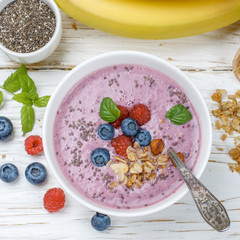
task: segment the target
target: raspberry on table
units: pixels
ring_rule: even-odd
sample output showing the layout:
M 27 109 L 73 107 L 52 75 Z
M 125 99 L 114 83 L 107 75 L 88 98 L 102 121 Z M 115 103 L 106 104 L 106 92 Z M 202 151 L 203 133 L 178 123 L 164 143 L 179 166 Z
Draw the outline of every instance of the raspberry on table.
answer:
M 112 140 L 111 143 L 112 147 L 114 147 L 116 154 L 121 155 L 119 156 L 125 157 L 127 156 L 126 151 L 129 146 L 132 146 L 132 138 L 128 137 L 125 135 L 121 135 L 117 137 Z
M 64 191 L 60 188 L 51 188 L 53 189 L 49 189 L 45 194 L 43 200 L 44 207 L 47 211 L 51 213 L 53 212 L 57 212 L 64 207 L 65 203 L 65 196 Z
M 146 123 L 151 119 L 151 115 L 150 111 L 147 106 L 146 106 L 142 104 L 138 104 L 134 106 L 133 107 L 129 112 L 129 117 L 135 119 L 140 126 Z
M 128 117 L 129 113 L 127 108 L 123 106 L 119 105 L 117 105 L 117 107 L 120 111 L 120 117 L 116 120 L 114 122 L 110 123 L 114 128 L 116 128 L 120 127 L 123 120 Z
M 26 152 L 30 155 L 36 155 L 41 152 L 43 151 L 43 149 L 42 138 L 40 136 L 36 135 L 32 135 L 28 137 L 25 140 L 25 148 Z

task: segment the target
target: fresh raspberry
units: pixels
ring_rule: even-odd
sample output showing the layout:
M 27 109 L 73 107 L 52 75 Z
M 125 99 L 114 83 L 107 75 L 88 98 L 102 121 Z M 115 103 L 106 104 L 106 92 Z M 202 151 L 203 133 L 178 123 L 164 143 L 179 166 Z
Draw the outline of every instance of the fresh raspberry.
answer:
M 25 148 L 26 152 L 30 155 L 36 155 L 44 150 L 43 149 L 42 139 L 41 137 L 36 135 L 33 135 L 28 137 L 25 140 Z
M 127 135 L 121 135 L 117 137 L 112 140 L 111 143 L 112 147 L 114 147 L 116 153 L 121 156 L 124 157 L 126 157 L 127 156 L 126 151 L 128 147 L 128 146 L 132 146 L 132 140 L 131 138 L 126 136 Z
M 131 118 L 135 119 L 140 126 L 146 123 L 151 119 L 151 115 L 150 111 L 147 106 L 146 106 L 142 104 L 138 104 L 134 106 L 129 112 L 129 114 L 130 118 Z
M 53 212 L 57 212 L 64 207 L 65 201 L 65 196 L 64 191 L 60 188 L 51 188 L 53 189 L 49 189 L 45 194 L 43 199 L 44 207 L 47 211 L 51 213 Z
M 127 118 L 129 113 L 128 114 L 128 110 L 127 108 L 123 106 L 117 105 L 117 107 L 120 111 L 120 117 L 118 119 L 111 123 L 111 125 L 115 128 L 119 128 L 117 127 L 121 126 L 122 121 L 126 118 Z

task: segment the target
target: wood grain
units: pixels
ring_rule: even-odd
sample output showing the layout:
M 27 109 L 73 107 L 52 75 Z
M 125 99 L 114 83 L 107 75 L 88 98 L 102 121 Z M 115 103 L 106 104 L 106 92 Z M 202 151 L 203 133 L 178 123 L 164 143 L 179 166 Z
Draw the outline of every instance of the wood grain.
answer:
M 0 239 L 16 239 L 20 240 L 33 239 L 45 239 L 49 240 L 62 239 L 162 239 L 194 239 L 198 240 L 207 239 L 240 239 L 240 174 L 230 172 L 227 163 L 232 162 L 228 154 L 233 145 L 233 136 L 222 142 L 220 138 L 223 132 L 213 128 L 213 145 L 208 165 L 201 178 L 202 182 L 221 200 L 228 211 L 232 222 L 230 229 L 223 233 L 219 233 L 210 228 L 201 218 L 189 193 L 178 202 L 163 211 L 147 216 L 135 218 L 120 218 L 112 217 L 112 226 L 105 232 L 97 232 L 90 226 L 90 219 L 94 213 L 77 202 L 68 195 L 66 207 L 59 213 L 51 214 L 47 213 L 42 206 L 42 199 L 46 190 L 52 187 L 60 187 L 50 171 L 47 183 L 42 186 L 32 186 L 25 179 L 24 172 L 27 165 L 34 161 L 38 161 L 48 166 L 44 154 L 35 157 L 27 156 L 23 146 L 25 137 L 21 136 L 20 115 L 20 104 L 11 101 L 11 96 L 4 92 L 4 103 L 1 109 L 1 115 L 7 116 L 12 120 L 15 130 L 12 141 L 0 143 L 0 163 L 12 162 L 18 166 L 20 173 L 20 178 L 16 183 L 10 184 L 0 183 Z M 124 38 L 104 33 L 93 29 L 76 22 L 77 30 L 72 27 L 74 20 L 63 14 L 63 36 L 60 44 L 52 56 L 40 63 L 29 66 L 30 76 L 35 80 L 40 95 L 52 94 L 57 85 L 68 72 L 81 62 L 101 53 L 118 50 L 134 50 L 147 52 L 160 57 L 170 62 L 184 71 L 201 92 L 210 110 L 214 109 L 217 105 L 211 101 L 211 93 L 217 88 L 225 88 L 230 94 L 240 87 L 240 83 L 234 76 L 231 66 L 232 60 L 240 45 L 240 22 L 212 32 L 187 38 L 168 40 L 154 40 L 150 41 Z M 0 85 L 19 65 L 8 58 L 4 53 L 0 51 Z M 37 134 L 42 135 L 42 122 L 45 109 L 36 109 L 36 121 L 35 126 L 31 134 Z M 218 151 L 219 146 L 224 151 Z

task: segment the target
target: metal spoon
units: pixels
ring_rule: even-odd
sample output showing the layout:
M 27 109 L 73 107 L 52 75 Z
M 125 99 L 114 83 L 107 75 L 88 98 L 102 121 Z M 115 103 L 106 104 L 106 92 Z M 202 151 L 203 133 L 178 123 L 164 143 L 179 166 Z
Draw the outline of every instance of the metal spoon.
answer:
M 171 146 L 167 151 L 169 155 L 180 172 L 186 183 L 198 208 L 199 211 L 206 222 L 216 230 L 220 232 L 226 231 L 230 225 L 230 220 L 227 213 L 225 208 L 207 188 L 199 181 L 185 165 L 177 154 Z

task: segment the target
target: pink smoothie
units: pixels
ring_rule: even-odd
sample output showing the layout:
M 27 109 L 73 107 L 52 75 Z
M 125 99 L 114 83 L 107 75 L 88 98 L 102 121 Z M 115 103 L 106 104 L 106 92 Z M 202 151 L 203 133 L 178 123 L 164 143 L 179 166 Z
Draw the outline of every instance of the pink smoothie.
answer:
M 118 105 L 122 105 L 130 108 L 139 103 L 145 104 L 151 110 L 151 120 L 141 127 L 147 129 L 151 134 L 152 138 L 161 138 L 164 142 L 166 149 L 171 146 L 178 152 L 183 153 L 187 167 L 192 169 L 197 161 L 201 140 L 199 124 L 198 118 L 194 108 L 178 84 L 161 72 L 141 65 L 117 65 L 103 68 L 92 73 L 81 79 L 68 93 L 63 100 L 58 110 L 56 115 L 53 135 L 56 158 L 60 168 L 69 182 L 82 194 L 93 201 L 105 206 L 116 208 L 138 208 L 154 204 L 174 193 L 184 182 L 177 169 L 169 162 L 164 173 L 158 171 L 155 181 L 145 182 L 141 188 L 129 188 L 125 185 L 119 185 L 113 189 L 108 185 L 114 181 L 118 181 L 118 176 L 108 167 L 96 167 L 91 161 L 91 152 L 95 149 L 99 147 L 108 149 L 112 160 L 116 154 L 109 141 L 105 141 L 99 138 L 96 130 L 100 124 L 105 123 L 99 116 L 100 103 L 104 97 L 110 97 Z M 169 120 L 164 117 L 167 111 L 177 104 L 181 104 L 188 108 L 192 115 L 192 120 L 183 125 L 174 125 Z M 122 134 L 121 129 L 115 130 L 115 136 Z

